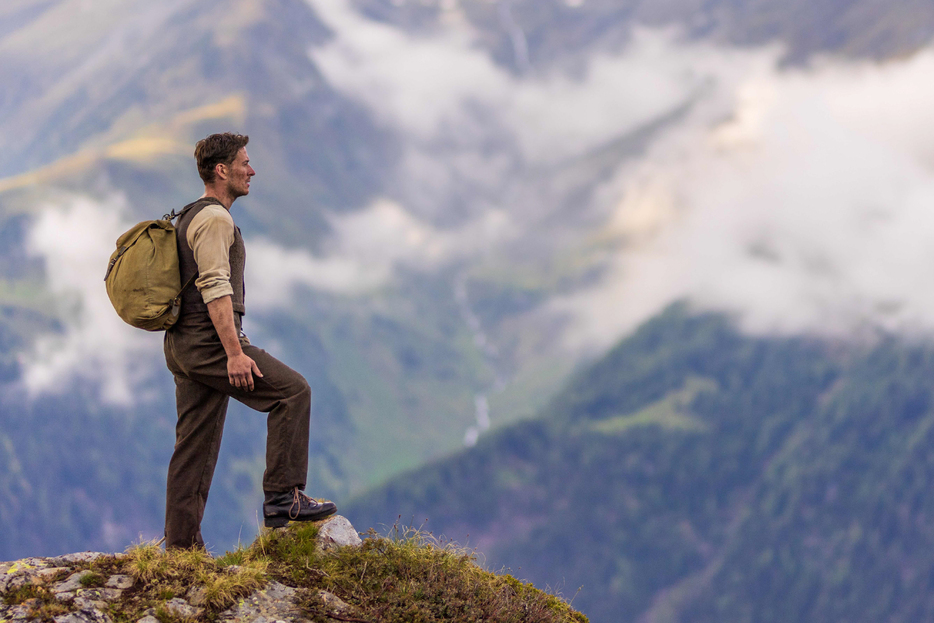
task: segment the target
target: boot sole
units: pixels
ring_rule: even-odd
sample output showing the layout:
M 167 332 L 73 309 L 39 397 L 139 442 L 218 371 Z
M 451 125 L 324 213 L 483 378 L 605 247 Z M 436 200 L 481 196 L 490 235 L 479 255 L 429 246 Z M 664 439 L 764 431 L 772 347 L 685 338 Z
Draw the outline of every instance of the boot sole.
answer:
M 264 520 L 264 524 L 266 528 L 279 528 L 284 527 L 288 524 L 290 520 L 286 517 L 265 517 Z
M 264 525 L 268 528 L 279 528 L 284 527 L 291 521 L 300 521 L 304 522 L 309 521 L 318 521 L 328 517 L 336 513 L 336 509 L 333 509 L 310 517 L 293 520 L 286 516 L 280 516 L 264 517 Z

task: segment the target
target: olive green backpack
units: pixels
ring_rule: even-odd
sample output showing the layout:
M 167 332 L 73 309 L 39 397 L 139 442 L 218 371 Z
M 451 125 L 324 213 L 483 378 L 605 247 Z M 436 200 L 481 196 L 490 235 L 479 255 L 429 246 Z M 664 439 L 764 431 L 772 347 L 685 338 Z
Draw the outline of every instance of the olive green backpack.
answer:
M 116 242 L 116 249 L 111 256 L 104 279 L 108 295 L 119 317 L 132 326 L 150 331 L 168 330 L 178 319 L 181 308 L 181 295 L 193 282 L 196 275 L 192 276 L 185 285 L 181 286 L 175 228 L 171 221 L 184 214 L 190 206 L 186 206 L 180 213 L 165 214 L 162 219 L 141 222 L 120 236 Z

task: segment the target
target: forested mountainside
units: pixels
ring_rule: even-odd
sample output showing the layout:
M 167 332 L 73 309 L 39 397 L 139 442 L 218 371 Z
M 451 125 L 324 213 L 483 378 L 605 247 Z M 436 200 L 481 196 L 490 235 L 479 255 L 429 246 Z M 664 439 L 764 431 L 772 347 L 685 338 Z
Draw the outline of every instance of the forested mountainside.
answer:
M 934 615 L 929 587 L 934 580 L 934 462 L 930 459 L 934 433 L 934 346 L 885 337 L 860 347 L 805 339 L 763 339 L 740 336 L 723 316 L 693 314 L 677 305 L 646 324 L 597 363 L 578 374 L 537 418 L 498 431 L 469 451 L 418 470 L 356 500 L 346 512 L 355 522 L 388 525 L 400 519 L 480 549 L 490 568 L 506 567 L 540 585 L 557 587 L 594 621 L 768 622 L 919 621 Z

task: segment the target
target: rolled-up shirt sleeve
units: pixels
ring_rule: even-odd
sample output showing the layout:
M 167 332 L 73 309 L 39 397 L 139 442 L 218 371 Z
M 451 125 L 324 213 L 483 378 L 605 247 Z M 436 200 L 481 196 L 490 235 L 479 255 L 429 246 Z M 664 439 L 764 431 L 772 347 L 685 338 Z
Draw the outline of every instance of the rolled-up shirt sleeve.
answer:
M 206 304 L 221 297 L 234 294 L 230 281 L 229 250 L 234 241 L 234 222 L 228 211 L 219 205 L 208 205 L 193 218 L 189 226 L 186 237 L 198 267 L 199 275 L 195 282 L 197 288 Z

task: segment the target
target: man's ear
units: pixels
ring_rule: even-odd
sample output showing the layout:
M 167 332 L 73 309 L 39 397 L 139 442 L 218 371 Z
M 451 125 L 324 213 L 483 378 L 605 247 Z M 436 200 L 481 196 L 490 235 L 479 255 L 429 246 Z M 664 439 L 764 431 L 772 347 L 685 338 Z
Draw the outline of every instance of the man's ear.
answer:
M 226 164 L 222 163 L 215 164 L 215 173 L 217 177 L 223 180 L 226 180 L 228 176 L 228 168 Z

